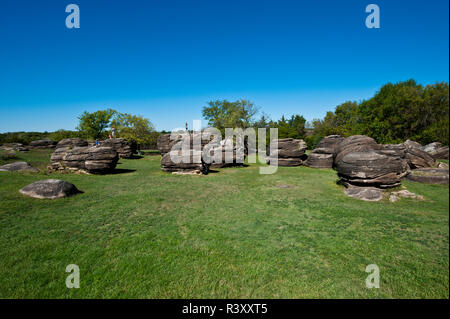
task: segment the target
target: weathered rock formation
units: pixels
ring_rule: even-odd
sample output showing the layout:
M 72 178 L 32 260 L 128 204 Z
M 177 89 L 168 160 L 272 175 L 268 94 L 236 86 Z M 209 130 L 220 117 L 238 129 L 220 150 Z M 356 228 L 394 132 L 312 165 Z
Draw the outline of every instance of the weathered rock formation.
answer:
M 449 147 L 443 145 L 439 142 L 433 142 L 423 147 L 423 150 L 433 157 L 435 159 L 449 159 Z
M 190 148 L 193 149 L 194 140 L 194 136 L 199 139 L 201 146 L 201 150 L 202 148 L 211 141 L 208 139 L 203 138 L 202 134 L 200 133 L 192 134 L 181 132 L 177 135 L 175 140 L 170 140 L 171 134 L 162 134 L 158 136 L 157 143 L 157 147 L 163 157 L 166 153 L 167 153 L 171 151 L 173 146 L 178 143 L 180 142 L 179 146 L 178 144 L 175 150 L 179 150 L 181 148 L 181 144 L 183 139 L 186 135 L 187 134 L 189 134 L 190 140 Z
M 413 193 L 405 189 L 399 191 L 391 192 L 389 196 L 389 201 L 391 202 L 395 202 L 399 200 L 401 199 L 399 198 L 406 198 L 422 200 L 424 199 L 423 196 Z
M 337 167 L 338 175 L 343 183 L 346 185 L 383 188 L 395 187 L 401 184 L 401 178 L 405 176 L 408 172 L 408 167 L 405 162 L 401 158 L 388 156 L 376 151 L 366 151 L 364 152 L 355 152 L 345 155 L 338 163 Z
M 421 149 L 420 148 L 412 147 L 407 147 L 405 153 L 405 158 L 407 161 L 411 169 L 420 168 L 431 167 L 434 165 L 435 161 L 432 156 L 427 153 Z
M 24 152 L 29 151 L 29 148 L 28 148 L 22 145 L 24 144 L 18 143 L 6 143 L 1 146 L 0 147 L 1 150 L 8 151 L 15 151 Z
M 118 160 L 118 154 L 112 147 L 104 146 L 87 146 L 87 141 L 79 139 L 67 139 L 59 142 L 55 151 L 51 157 L 51 164 L 49 168 L 55 171 L 78 172 L 100 174 L 111 172 L 116 167 Z
M 79 147 L 88 146 L 88 142 L 86 140 L 79 138 L 67 138 L 59 141 L 56 146 L 57 150 L 58 148 L 67 147 Z
M 45 199 L 53 199 L 67 197 L 80 193 L 81 193 L 74 185 L 68 182 L 62 180 L 52 179 L 47 179 L 30 184 L 19 190 L 19 192 L 23 194 L 34 198 Z
M 37 173 L 39 170 L 33 167 L 29 164 L 25 162 L 15 162 L 13 163 L 7 164 L 0 166 L 0 171 L 11 171 L 9 172 L 18 171 L 28 171 Z
M 334 156 L 334 166 L 340 165 L 339 163 L 347 154 L 357 152 L 364 152 L 376 150 L 380 150 L 382 149 L 381 145 L 377 144 L 375 140 L 367 136 L 361 135 L 355 135 L 344 139 L 343 141 L 336 146 Z
M 411 171 L 407 176 L 406 174 L 406 179 L 417 182 L 431 184 L 449 184 L 449 169 L 435 168 L 420 168 Z
M 29 146 L 32 148 L 36 149 L 40 149 L 55 148 L 57 143 L 57 142 L 54 141 L 50 139 L 40 139 L 42 140 L 37 140 L 30 142 Z
M 359 187 L 351 185 L 347 185 L 345 192 L 347 196 L 355 198 L 366 201 L 378 201 L 382 199 L 383 197 L 383 190 L 380 189 L 375 187 Z
M 208 174 L 210 164 L 205 163 L 202 158 L 202 152 L 198 151 L 190 150 L 187 155 L 183 158 L 182 151 L 171 151 L 167 153 L 162 157 L 161 164 L 162 170 L 166 172 L 178 173 L 197 174 Z M 174 156 L 174 161 L 171 156 L 171 155 Z
M 336 150 L 336 147 L 345 139 L 339 135 L 331 135 L 324 138 L 320 141 L 315 149 L 309 154 L 305 164 L 307 166 L 315 168 L 333 168 L 333 156 Z
M 404 144 L 409 148 L 417 148 L 421 149 L 424 147 L 419 143 L 414 141 L 407 139 L 409 140 L 407 140 L 402 144 Z
M 231 140 L 227 141 L 223 140 L 219 143 L 215 144 L 213 143 L 203 146 L 202 154 L 204 161 L 211 164 L 211 168 L 219 168 L 235 166 L 243 166 L 245 160 L 246 154 L 245 147 L 237 145 Z
M 270 154 L 267 159 L 267 163 L 271 165 L 275 164 L 274 158 L 278 157 L 278 166 L 297 166 L 302 165 L 305 160 L 306 162 L 307 156 L 305 153 L 307 147 L 305 142 L 300 139 L 287 138 L 275 140 L 271 142 L 271 149 L 275 142 L 278 142 L 277 150 Z
M 135 145 L 122 138 L 111 138 L 113 139 L 108 139 L 100 142 L 99 144 L 102 146 L 105 146 L 113 148 L 118 154 L 120 158 L 131 158 L 136 151 Z

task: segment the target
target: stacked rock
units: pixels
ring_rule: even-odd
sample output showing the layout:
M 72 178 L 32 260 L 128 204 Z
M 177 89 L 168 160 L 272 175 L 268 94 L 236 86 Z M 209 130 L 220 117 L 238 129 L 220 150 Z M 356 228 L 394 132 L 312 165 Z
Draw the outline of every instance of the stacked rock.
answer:
M 309 154 L 305 164 L 306 166 L 316 168 L 333 168 L 333 156 L 336 150 L 336 147 L 345 139 L 339 135 L 330 135 L 322 139 L 314 150 Z
M 65 170 L 64 159 L 67 152 L 75 148 L 80 147 L 88 147 L 88 142 L 80 138 L 66 138 L 57 143 L 54 153 L 51 156 L 51 163 L 49 168 L 52 170 Z
M 272 153 L 268 154 L 267 163 L 271 165 L 275 165 L 274 158 L 278 157 L 277 162 L 279 166 L 297 166 L 302 165 L 305 160 L 306 162 L 307 156 L 305 153 L 307 146 L 303 140 L 299 139 L 287 138 L 282 139 L 274 140 L 271 141 L 270 149 L 275 149 L 275 143 L 278 143 L 277 149 Z
M 351 153 L 358 152 L 363 152 L 375 150 L 380 150 L 382 149 L 381 145 L 377 144 L 375 140 L 367 136 L 363 135 L 355 135 L 344 139 L 343 141 L 336 146 L 334 156 L 334 165 L 337 166 L 344 156 Z
M 55 148 L 57 142 L 54 141 L 50 139 L 40 139 L 42 140 L 37 140 L 30 142 L 29 146 L 32 148 L 36 149 L 40 149 Z
M 439 142 L 433 142 L 423 147 L 423 150 L 433 157 L 435 159 L 449 159 L 449 147 L 443 145 Z
M 96 147 L 98 146 L 89 147 L 87 141 L 76 138 L 69 139 L 64 139 L 57 144 L 55 152 L 51 155 L 51 164 L 49 169 L 63 172 L 67 171 L 72 172 L 77 172 L 98 174 L 102 174 L 110 172 L 116 167 L 118 160 L 118 153 L 111 147 L 104 146 Z
M 219 168 L 235 166 L 243 166 L 247 154 L 246 151 L 245 144 L 240 146 L 236 143 L 231 138 L 227 140 L 223 140 L 218 143 L 214 143 L 212 142 L 207 145 L 203 146 L 202 153 L 203 159 L 207 162 L 211 164 L 211 168 Z
M 202 158 L 202 152 L 200 151 L 189 150 L 187 155 L 183 157 L 182 151 L 170 151 L 167 153 L 165 153 L 161 160 L 161 164 L 162 170 L 166 172 L 170 172 L 178 174 L 208 174 L 209 168 L 210 165 L 204 162 Z M 176 156 L 177 160 L 173 160 Z
M 100 146 L 105 146 L 113 148 L 118 154 L 120 159 L 121 158 L 132 158 L 133 155 L 136 151 L 134 144 L 130 143 L 126 140 L 122 138 L 112 138 L 100 142 Z
M 431 184 L 449 184 L 449 168 L 420 168 L 411 171 L 407 176 L 406 174 L 406 179 L 417 182 Z
M 407 147 L 404 145 L 389 145 L 383 146 L 376 143 L 372 138 L 361 135 L 354 135 L 343 140 L 336 148 L 334 156 L 334 161 L 340 180 L 346 187 L 346 195 L 368 201 L 377 201 L 383 199 L 382 190 L 383 189 L 399 186 L 403 177 L 409 173 L 409 166 L 404 158 Z
M 177 140 L 171 140 L 170 138 L 171 134 L 162 134 L 158 136 L 157 141 L 157 147 L 161 154 L 163 156 L 171 150 L 172 146 L 176 144 L 177 142 Z
M 405 147 L 405 157 L 404 157 L 411 169 L 430 167 L 434 165 L 435 161 L 434 161 L 433 157 L 423 150 L 423 146 L 419 143 L 414 141 L 408 140 L 403 143 Z
M 171 138 L 171 134 L 163 134 L 158 137 L 157 142 L 157 146 L 162 156 L 161 163 L 162 170 L 166 172 L 170 172 L 178 174 L 207 174 L 209 170 L 210 165 L 203 160 L 202 155 L 203 148 L 211 141 L 202 137 L 202 133 L 196 133 L 192 134 L 187 132 L 180 132 L 173 141 Z M 171 153 L 172 151 L 174 156 L 181 156 L 181 150 L 183 146 L 183 138 L 187 138 L 189 134 L 189 155 L 182 159 L 184 160 L 179 162 L 174 162 L 171 157 Z M 194 149 L 194 144 L 197 140 L 200 141 L 200 150 Z
M 398 186 L 401 184 L 401 178 L 405 176 L 409 170 L 405 161 L 398 157 L 388 156 L 378 151 L 366 151 L 364 152 L 355 152 L 345 155 L 339 162 L 337 166 L 338 175 L 344 184 L 350 184 L 354 186 L 368 186 L 382 188 L 388 188 Z

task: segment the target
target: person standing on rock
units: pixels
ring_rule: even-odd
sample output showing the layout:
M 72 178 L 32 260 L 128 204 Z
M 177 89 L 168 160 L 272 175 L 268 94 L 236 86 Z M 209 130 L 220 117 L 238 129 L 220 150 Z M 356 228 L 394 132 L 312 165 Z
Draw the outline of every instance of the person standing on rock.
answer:
M 112 126 L 111 131 L 112 138 L 115 138 L 115 128 L 113 127 Z

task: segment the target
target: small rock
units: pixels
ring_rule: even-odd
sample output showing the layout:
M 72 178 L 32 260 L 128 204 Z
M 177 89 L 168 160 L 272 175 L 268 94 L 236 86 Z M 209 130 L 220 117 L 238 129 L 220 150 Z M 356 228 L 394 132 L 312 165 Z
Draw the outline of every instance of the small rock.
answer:
M 284 184 L 282 185 L 276 185 L 277 188 L 284 189 L 293 188 L 291 187 L 293 186 Z
M 420 195 L 417 195 L 407 190 L 402 190 L 400 191 L 392 192 L 390 195 L 389 199 L 391 202 L 395 202 L 399 200 L 401 198 L 409 198 L 421 200 L 425 199 Z
M 13 162 L 15 163 L 6 164 L 2 166 L 0 166 L 0 171 L 28 171 L 37 173 L 39 170 L 33 167 L 29 164 L 25 162 Z
M 47 179 L 30 184 L 26 186 L 19 191 L 21 194 L 29 196 L 34 198 L 45 199 L 53 199 L 67 197 L 80 193 L 81 193 L 74 185 L 68 182 L 62 180 L 52 179 Z
M 380 201 L 383 197 L 383 192 L 381 189 L 373 187 L 362 187 L 350 186 L 345 190 L 345 194 L 351 197 L 366 201 Z
M 435 184 L 449 184 L 449 169 L 435 168 L 422 168 L 416 169 L 411 171 L 405 178 L 409 180 L 422 183 Z

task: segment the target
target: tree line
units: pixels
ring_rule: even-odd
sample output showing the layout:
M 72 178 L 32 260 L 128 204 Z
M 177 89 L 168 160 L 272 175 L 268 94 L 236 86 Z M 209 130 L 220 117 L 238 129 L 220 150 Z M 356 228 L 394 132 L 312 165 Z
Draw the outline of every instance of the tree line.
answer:
M 224 127 L 259 128 L 278 128 L 278 137 L 304 139 L 309 149 L 313 149 L 322 138 L 328 135 L 338 134 L 346 137 L 360 134 L 372 137 L 380 144 L 399 143 L 409 139 L 425 144 L 437 141 L 449 145 L 449 83 L 443 82 L 424 86 L 411 79 L 403 82 L 386 84 L 371 98 L 360 102 L 348 101 L 337 106 L 334 111 L 328 111 L 323 119 L 315 119 L 309 124 L 302 115 L 296 114 L 286 119 L 284 115 L 277 121 L 271 120 L 266 114 L 262 114 L 257 119 L 258 109 L 252 102 L 245 100 L 240 100 L 233 102 L 222 100 L 209 102 L 203 109 L 203 117 L 208 120 L 208 124 L 224 131 Z
M 446 81 L 424 86 L 411 79 L 407 81 L 395 83 L 388 83 L 380 88 L 372 98 L 358 102 L 348 101 L 336 106 L 335 110 L 327 112 L 323 119 L 315 119 L 309 123 L 301 114 L 295 114 L 288 117 L 283 116 L 278 120 L 273 120 L 250 101 L 241 99 L 236 101 L 220 100 L 210 101 L 202 110 L 202 116 L 208 122 L 208 126 L 217 128 L 224 134 L 226 128 L 278 128 L 278 138 L 288 138 L 305 139 L 309 149 L 313 149 L 322 138 L 328 135 L 338 134 L 346 137 L 352 135 L 362 134 L 372 137 L 380 144 L 399 143 L 409 139 L 425 144 L 437 141 L 449 145 L 449 86 Z M 156 132 L 150 120 L 141 116 L 119 112 L 113 109 L 107 109 L 93 112 L 84 112 L 78 117 L 79 123 L 76 131 L 60 130 L 53 132 L 20 132 L 0 134 L 0 144 L 13 142 L 27 144 L 32 140 L 48 138 L 58 141 L 64 138 L 77 137 L 94 140 L 107 138 L 114 126 L 117 137 L 124 138 L 145 148 L 155 148 L 158 135 L 166 132 Z

